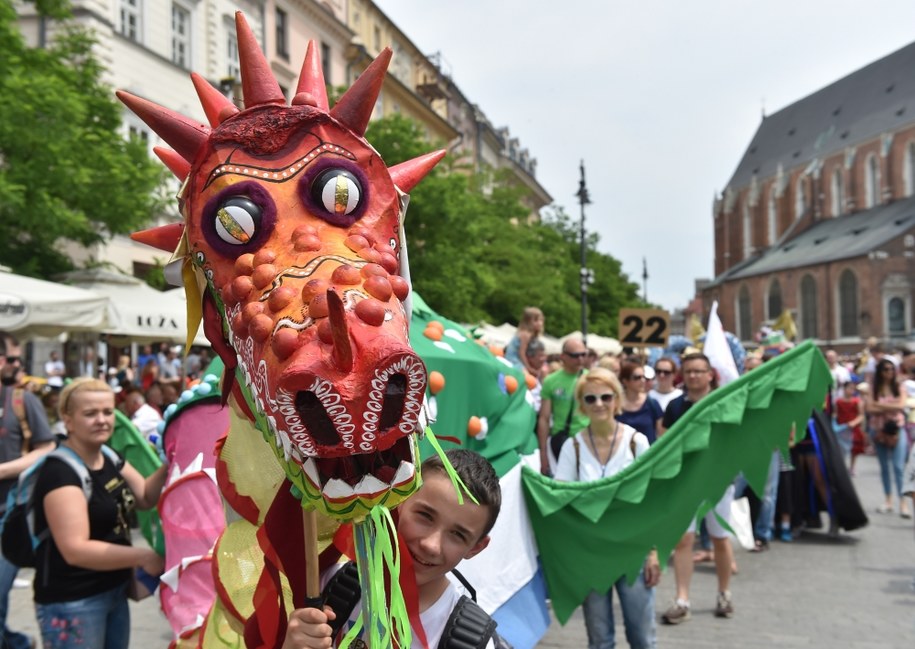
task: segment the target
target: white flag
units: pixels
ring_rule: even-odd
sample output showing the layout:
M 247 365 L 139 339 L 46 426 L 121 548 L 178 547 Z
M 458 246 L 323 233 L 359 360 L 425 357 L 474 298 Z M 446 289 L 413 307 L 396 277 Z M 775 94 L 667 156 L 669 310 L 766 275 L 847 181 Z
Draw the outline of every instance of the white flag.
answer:
M 724 332 L 723 327 L 717 312 L 718 304 L 716 300 L 711 307 L 705 340 L 703 347 L 703 352 L 708 358 L 713 368 L 717 371 L 719 379 L 719 386 L 722 386 L 736 379 L 739 375 L 734 358 Z

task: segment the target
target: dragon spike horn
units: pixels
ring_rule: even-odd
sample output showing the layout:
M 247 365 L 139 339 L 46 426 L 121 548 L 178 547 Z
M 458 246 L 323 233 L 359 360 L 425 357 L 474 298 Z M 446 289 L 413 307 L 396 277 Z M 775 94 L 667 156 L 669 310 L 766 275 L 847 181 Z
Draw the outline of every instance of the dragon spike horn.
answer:
M 279 85 L 271 71 L 268 63 L 261 49 L 242 12 L 237 11 L 235 15 L 240 67 L 241 71 L 243 95 L 245 107 L 249 108 L 266 104 L 285 104 L 285 98 Z
M 321 59 L 315 40 L 309 40 L 295 95 L 292 101 L 292 105 L 305 104 L 312 105 L 324 112 L 328 112 L 329 106 Z
M 390 175 L 394 183 L 399 189 L 405 193 L 409 193 L 446 155 L 447 151 L 443 149 L 420 156 L 404 162 L 389 168 Z
M 157 156 L 179 180 L 183 182 L 187 177 L 190 171 L 190 163 L 173 150 L 162 147 L 154 147 L 153 150 Z
M 167 252 L 174 252 L 177 248 L 181 238 L 183 236 L 185 227 L 183 223 L 173 223 L 133 233 L 130 235 L 132 240 L 160 249 Z
M 335 105 L 330 114 L 353 132 L 360 136 L 364 135 L 366 129 L 384 80 L 385 73 L 392 57 L 392 48 L 386 47 L 379 55 L 366 69 Z
M 208 138 L 210 131 L 208 127 L 178 113 L 119 89 L 115 94 L 128 108 L 138 116 L 155 132 L 161 137 L 185 160 L 193 160 Z
M 197 93 L 211 127 L 216 127 L 227 118 L 232 115 L 239 112 L 238 108 L 224 95 L 215 88 L 204 78 L 196 73 L 192 72 L 191 77 Z
M 338 369 L 348 373 L 353 367 L 353 353 L 345 317 L 345 311 L 343 301 L 333 288 L 327 290 L 327 302 L 329 311 L 328 315 L 333 339 L 333 360 Z

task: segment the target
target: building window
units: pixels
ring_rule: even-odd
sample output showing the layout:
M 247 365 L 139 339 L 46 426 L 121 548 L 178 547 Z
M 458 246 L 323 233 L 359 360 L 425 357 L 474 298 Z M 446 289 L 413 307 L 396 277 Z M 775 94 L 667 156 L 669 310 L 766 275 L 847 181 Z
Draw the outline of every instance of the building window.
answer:
M 141 32 L 142 0 L 120 0 L 120 33 L 131 40 L 141 42 Z
M 330 62 L 331 56 L 331 47 L 326 43 L 322 41 L 320 45 L 321 49 L 321 55 L 322 69 L 326 85 L 333 85 Z
M 844 196 L 844 189 L 843 176 L 841 168 L 837 166 L 833 172 L 831 182 L 831 213 L 833 217 L 837 217 L 843 214 Z
M 752 243 L 752 226 L 749 208 L 745 203 L 743 206 L 743 258 L 745 259 L 749 258 L 752 253 L 753 248 Z
M 805 275 L 802 279 L 800 285 L 800 329 L 802 338 L 817 338 L 818 334 L 817 309 L 817 293 L 816 282 L 811 275 Z
M 880 176 L 879 164 L 876 155 L 872 154 L 867 157 L 865 172 L 865 208 L 870 209 L 878 204 Z
M 767 300 L 767 318 L 771 320 L 778 318 L 782 311 L 782 296 L 780 286 L 778 279 L 772 279 L 769 288 Z
M 840 322 L 839 337 L 845 337 L 855 336 L 859 335 L 858 320 L 857 279 L 851 270 L 847 269 L 840 275 L 839 282 L 839 308 Z
M 775 244 L 777 237 L 777 213 L 776 188 L 773 186 L 770 191 L 769 196 L 767 214 L 767 223 L 768 243 L 770 246 Z
M 803 176 L 797 179 L 795 197 L 795 219 L 800 219 L 804 214 L 806 207 L 806 187 L 804 178 Z
M 382 47 L 381 44 L 381 30 L 379 26 L 375 26 L 373 30 L 373 43 L 375 51 L 380 51 Z
M 905 306 L 905 301 L 899 297 L 893 297 L 888 301 L 887 308 L 887 315 L 888 331 L 889 335 L 895 337 L 904 335 L 906 329 Z
M 912 196 L 915 192 L 915 141 L 910 141 L 906 148 L 904 163 L 904 182 L 905 196 Z
M 240 75 L 239 54 L 238 43 L 236 34 L 232 32 L 227 32 L 227 59 L 226 76 L 237 81 L 240 80 Z
M 191 19 L 190 11 L 177 3 L 172 3 L 172 62 L 183 68 L 190 68 L 190 49 L 191 27 L 190 23 Z
M 288 39 L 288 17 L 286 11 L 277 8 L 275 14 L 275 30 L 276 52 L 278 56 L 286 60 L 289 60 Z
M 738 314 L 738 334 L 741 340 L 746 341 L 751 340 L 753 335 L 752 328 L 751 302 L 749 289 L 746 285 L 742 285 L 739 291 L 737 308 Z

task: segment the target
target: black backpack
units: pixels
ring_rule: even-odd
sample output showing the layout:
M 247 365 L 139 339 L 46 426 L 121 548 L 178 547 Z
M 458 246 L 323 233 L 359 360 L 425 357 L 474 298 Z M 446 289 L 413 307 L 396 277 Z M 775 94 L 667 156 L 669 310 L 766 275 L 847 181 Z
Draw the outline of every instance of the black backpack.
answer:
M 497 624 L 474 600 L 466 596 L 462 596 L 448 619 L 437 649 L 484 649 L 491 637 L 497 649 L 512 649 L 511 645 L 495 632 Z M 333 609 L 336 615 L 335 620 L 329 623 L 333 630 L 332 636 L 336 637 L 352 613 L 361 597 L 361 587 L 358 580 L 358 572 L 356 564 L 351 561 L 346 564 L 329 580 L 322 593 L 323 603 Z M 459 572 L 453 572 L 475 598 L 475 592 Z
M 50 536 L 50 531 L 47 527 L 38 535 L 34 534 L 35 522 L 33 493 L 40 469 L 49 458 L 54 458 L 67 464 L 78 475 L 87 503 L 92 496 L 92 481 L 87 467 L 80 457 L 72 450 L 64 446 L 59 447 L 41 458 L 19 476 L 17 484 L 12 487 L 7 497 L 6 512 L 0 524 L 0 547 L 5 558 L 16 566 L 23 567 L 36 567 L 36 551 L 39 545 Z M 103 453 L 119 468 L 123 463 L 118 454 L 107 446 L 102 446 Z

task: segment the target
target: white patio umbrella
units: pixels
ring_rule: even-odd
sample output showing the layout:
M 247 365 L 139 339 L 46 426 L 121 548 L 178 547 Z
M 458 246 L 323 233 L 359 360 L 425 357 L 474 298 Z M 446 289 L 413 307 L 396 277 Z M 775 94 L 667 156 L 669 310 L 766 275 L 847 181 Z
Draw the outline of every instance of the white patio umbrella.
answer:
M 102 331 L 111 335 L 122 336 L 134 342 L 170 341 L 177 343 L 185 343 L 187 325 L 186 302 L 182 291 L 159 291 L 137 278 L 102 269 L 91 269 L 71 272 L 64 275 L 64 281 L 74 286 L 91 290 L 108 298 L 108 327 Z M 193 344 L 209 345 L 199 328 Z
M 56 336 L 62 333 L 89 332 L 103 331 L 107 324 L 106 317 L 107 297 L 88 290 L 0 271 L 0 331 L 13 333 L 22 338 L 34 336 Z

